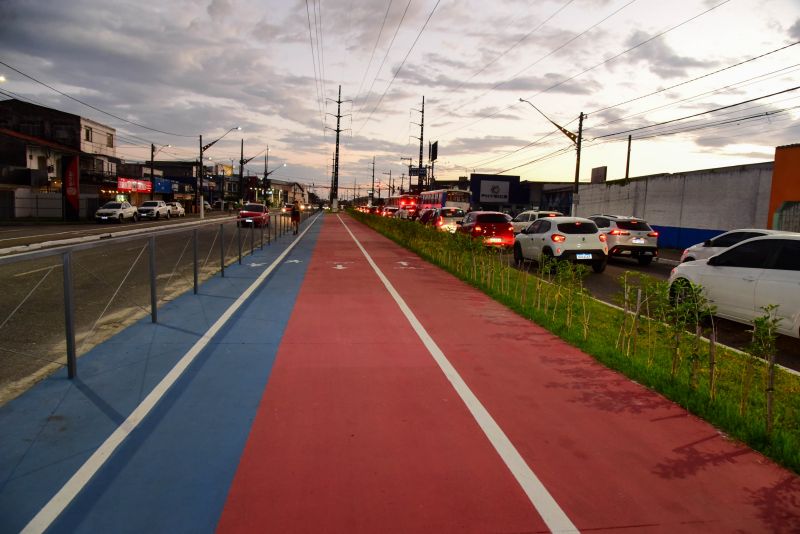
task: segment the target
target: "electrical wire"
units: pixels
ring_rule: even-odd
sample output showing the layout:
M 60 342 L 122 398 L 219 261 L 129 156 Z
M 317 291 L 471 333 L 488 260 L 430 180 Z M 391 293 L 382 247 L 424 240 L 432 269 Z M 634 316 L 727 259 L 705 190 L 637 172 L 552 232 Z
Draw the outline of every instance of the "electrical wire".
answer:
M 356 94 L 356 96 L 353 100 L 355 105 L 358 101 L 359 96 L 360 97 L 363 86 L 372 64 L 376 50 L 380 40 L 381 35 L 387 19 L 393 0 L 389 0 L 385 14 L 369 60 L 360 84 Z
M 427 26 L 441 1 L 442 0 L 437 0 L 437 1 L 427 18 L 424 24 L 418 33 L 415 39 L 397 70 L 387 86 L 384 92 L 370 113 L 367 119 L 362 125 L 357 133 L 359 133 L 369 121 L 374 113 L 378 108 L 397 76 L 401 71 L 407 60 Z
M 57 89 L 31 76 L 0 60 L 0 64 L 1 64 L 23 76 L 63 96 L 99 112 L 121 121 L 147 130 L 172 136 L 189 138 L 197 136 L 192 135 L 188 135 L 165 131 L 153 128 L 118 116 L 96 107 Z
M 317 72 L 317 61 L 314 46 L 314 40 L 312 34 L 311 25 L 310 10 L 308 4 L 308 0 L 305 0 L 307 15 L 308 28 L 312 60 L 315 82 L 315 88 L 318 108 L 324 131 L 324 115 L 322 110 L 319 78 Z

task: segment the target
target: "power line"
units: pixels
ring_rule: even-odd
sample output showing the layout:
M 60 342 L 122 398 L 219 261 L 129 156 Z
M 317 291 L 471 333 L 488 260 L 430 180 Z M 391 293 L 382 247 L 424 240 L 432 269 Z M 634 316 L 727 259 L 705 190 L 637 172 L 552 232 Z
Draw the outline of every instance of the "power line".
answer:
M 409 0 L 402 14 L 399 22 L 396 28 L 392 38 L 381 62 L 381 63 L 376 71 L 375 76 L 365 97 L 356 113 L 360 113 L 362 109 L 366 106 L 367 101 L 372 92 L 375 83 L 390 52 L 404 20 L 411 2 L 411 0 Z
M 354 99 L 354 103 L 357 103 L 359 98 L 361 94 L 362 89 L 370 68 L 382 34 L 383 29 L 385 25 L 393 0 L 389 0 L 385 14 L 369 60 L 360 84 L 358 90 Z
M 601 139 L 623 135 L 680 121 L 728 109 L 767 98 L 794 91 L 800 89 L 800 85 L 777 92 L 750 99 L 733 104 L 698 113 L 693 114 L 678 118 L 649 125 L 594 137 L 593 139 Z
M 378 108 L 397 76 L 399 74 L 408 58 L 428 24 L 437 8 L 441 0 L 437 0 L 437 1 L 408 51 L 399 67 L 390 81 L 386 89 L 378 101 L 368 117 L 357 133 L 359 133 L 369 121 L 374 113 Z
M 103 110 L 74 97 L 55 88 L 27 74 L 0 60 L 0 64 L 1 64 L 23 76 L 39 84 L 44 86 L 61 95 L 92 109 L 121 121 L 144 129 L 167 135 L 179 137 L 194 138 L 198 136 L 194 135 L 188 135 L 168 132 L 143 125 Z
M 320 119 L 324 128 L 324 117 L 321 103 L 320 86 L 317 71 L 317 62 L 314 49 L 314 40 L 312 35 L 310 14 L 310 10 L 308 4 L 308 0 L 305 0 L 307 15 L 308 28 L 314 75 L 316 96 L 320 115 Z

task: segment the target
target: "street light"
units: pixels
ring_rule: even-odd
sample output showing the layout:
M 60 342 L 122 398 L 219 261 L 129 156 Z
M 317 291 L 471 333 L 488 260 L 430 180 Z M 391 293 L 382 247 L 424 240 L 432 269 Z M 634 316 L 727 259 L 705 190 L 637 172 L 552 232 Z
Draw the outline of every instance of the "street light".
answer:
M 571 211 L 571 216 L 577 216 L 577 211 L 579 199 L 579 181 L 582 135 L 582 125 L 585 115 L 581 112 L 579 119 L 579 130 L 577 135 L 567 130 L 553 121 L 529 101 L 521 98 L 518 101 L 527 103 L 532 107 L 554 126 L 571 140 L 576 146 L 576 165 L 574 181 L 573 195 L 573 199 Z
M 165 148 L 173 146 L 169 144 L 162 146 L 156 150 L 155 145 L 151 143 L 150 177 L 151 189 L 151 200 L 155 199 L 154 198 L 155 183 L 154 168 L 154 158 L 159 152 Z
M 203 155 L 205 151 L 223 138 L 232 131 L 243 129 L 239 126 L 230 129 L 217 139 L 206 145 L 203 145 L 202 139 L 202 135 L 199 136 L 199 146 L 200 150 L 199 155 L 199 164 L 200 168 L 198 174 L 197 187 L 195 195 L 196 197 L 195 201 L 199 206 L 200 219 L 204 219 L 204 204 L 201 200 L 202 198 L 202 185 L 204 181 L 204 172 Z

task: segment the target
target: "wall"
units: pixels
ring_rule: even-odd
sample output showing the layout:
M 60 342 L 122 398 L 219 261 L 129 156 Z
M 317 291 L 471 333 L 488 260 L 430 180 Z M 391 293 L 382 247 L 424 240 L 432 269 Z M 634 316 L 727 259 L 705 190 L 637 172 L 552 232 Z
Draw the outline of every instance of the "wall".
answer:
M 635 178 L 627 182 L 622 180 L 600 184 L 581 184 L 578 211 L 580 216 L 603 213 L 608 214 L 631 215 L 643 218 L 660 232 L 659 246 L 666 248 L 684 248 L 725 231 L 736 228 L 766 228 L 768 223 L 769 203 L 773 164 L 769 162 L 756 164 Z
M 775 213 L 786 202 L 800 202 L 800 144 L 776 147 L 775 158 L 775 165 L 769 203 L 768 228 L 773 228 Z

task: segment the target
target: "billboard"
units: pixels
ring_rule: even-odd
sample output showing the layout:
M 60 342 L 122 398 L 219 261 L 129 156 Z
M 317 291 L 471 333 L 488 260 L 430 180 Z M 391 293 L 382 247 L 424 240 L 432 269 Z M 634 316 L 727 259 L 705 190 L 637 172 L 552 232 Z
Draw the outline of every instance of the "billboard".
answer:
M 135 192 L 148 193 L 152 192 L 152 185 L 149 181 L 119 177 L 118 180 L 117 190 L 123 192 Z
M 509 193 L 510 185 L 508 181 L 501 181 L 481 180 L 480 185 L 479 202 L 494 203 L 509 203 Z

